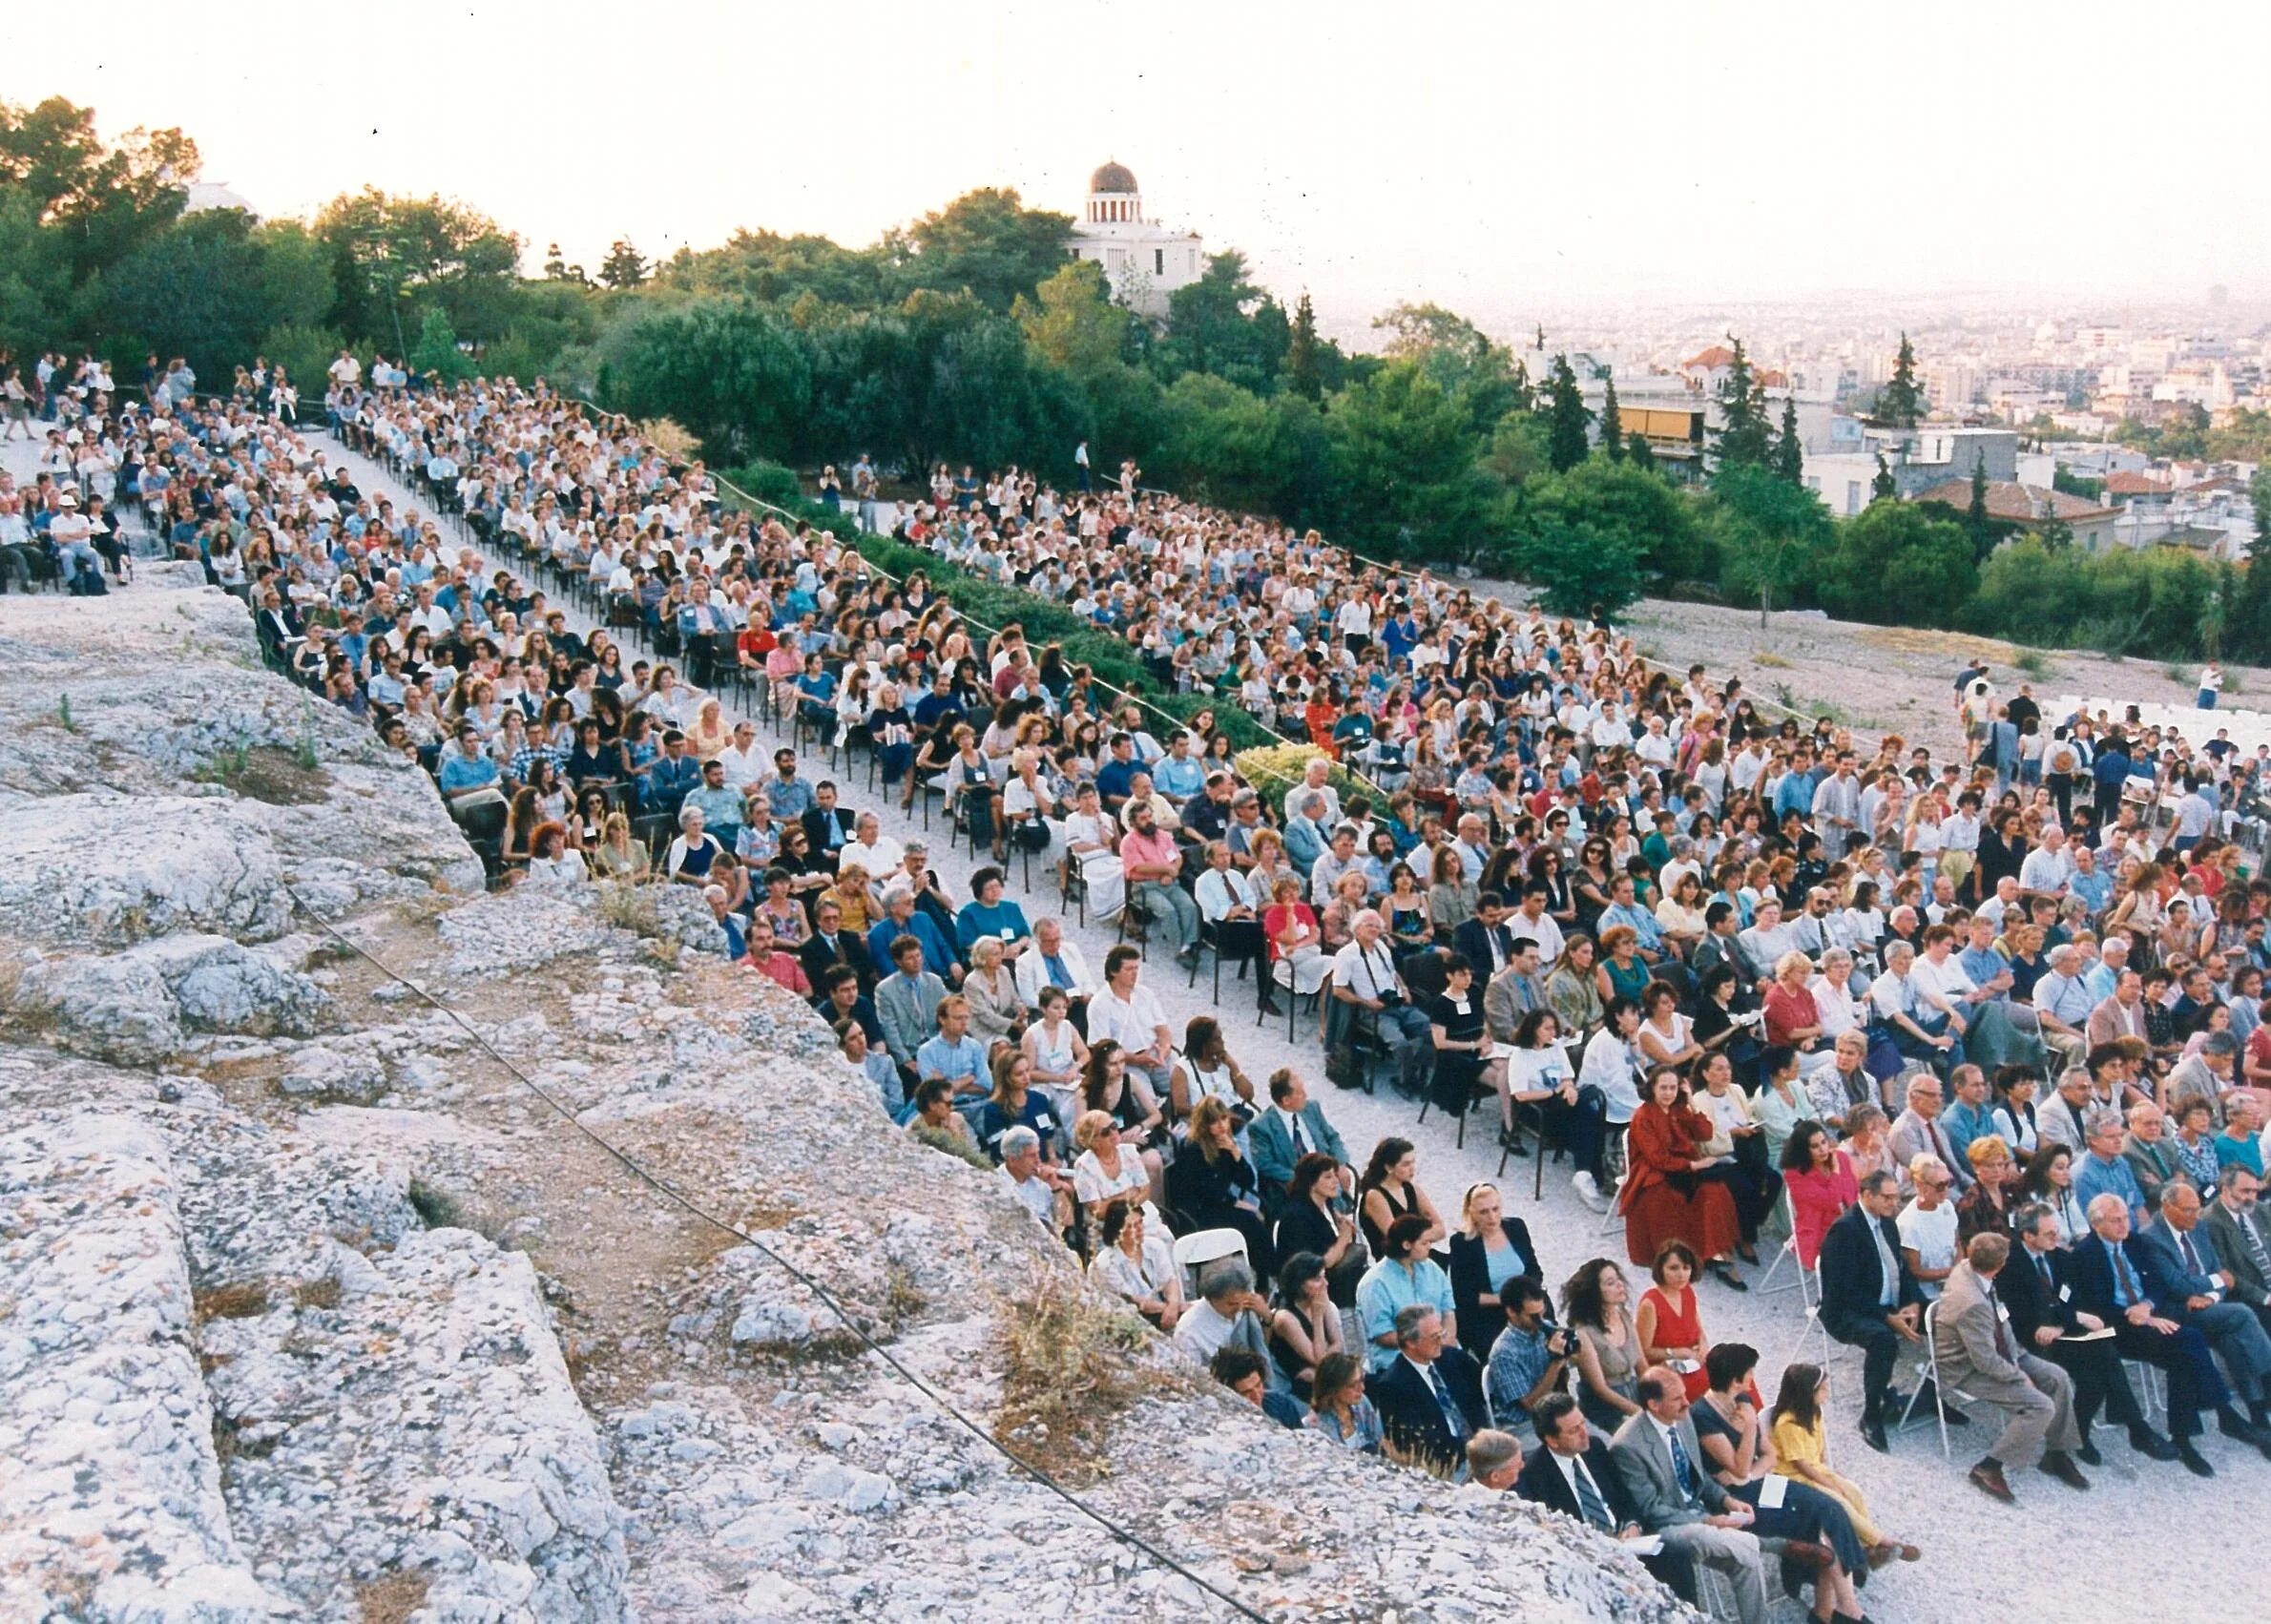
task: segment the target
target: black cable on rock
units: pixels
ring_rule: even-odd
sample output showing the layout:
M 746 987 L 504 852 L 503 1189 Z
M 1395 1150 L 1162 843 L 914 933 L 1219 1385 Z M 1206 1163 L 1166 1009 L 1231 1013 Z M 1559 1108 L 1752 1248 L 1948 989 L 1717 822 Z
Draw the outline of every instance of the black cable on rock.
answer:
M 1262 1624 L 1271 1624 L 1266 1615 L 1220 1589 L 1062 1485 L 1051 1474 L 1008 1447 L 872 1337 L 825 1285 L 739 1225 L 701 1205 L 586 1124 L 514 1062 L 503 1055 L 479 1031 L 449 1007 L 337 929 L 311 907 L 287 882 L 278 882 L 292 903 L 324 935 L 373 966 L 378 971 L 445 1016 L 555 1114 L 645 1185 L 691 1216 L 752 1248 L 809 1290 L 866 1348 L 946 1415 L 1019 1471 L 1103 1529 L 1107 1533 L 1213 1596 L 1239 1616 Z

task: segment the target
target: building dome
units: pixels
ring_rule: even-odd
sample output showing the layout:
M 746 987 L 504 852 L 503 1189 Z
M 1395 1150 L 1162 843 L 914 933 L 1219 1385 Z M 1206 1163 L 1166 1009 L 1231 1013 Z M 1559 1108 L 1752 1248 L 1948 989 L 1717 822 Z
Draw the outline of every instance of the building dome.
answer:
M 1115 161 L 1109 161 L 1093 172 L 1090 188 L 1092 194 L 1138 195 L 1139 188 L 1136 178 L 1130 170 Z

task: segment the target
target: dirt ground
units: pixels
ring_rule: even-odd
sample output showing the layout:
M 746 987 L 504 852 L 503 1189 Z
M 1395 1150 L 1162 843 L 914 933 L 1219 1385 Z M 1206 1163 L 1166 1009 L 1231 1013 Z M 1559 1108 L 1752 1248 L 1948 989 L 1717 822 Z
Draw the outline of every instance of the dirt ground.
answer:
M 1651 598 L 1636 603 L 1620 620 L 1644 656 L 1681 670 L 1699 660 L 1715 682 L 1738 675 L 1757 704 L 1780 703 L 1810 716 L 1825 714 L 1869 736 L 1892 732 L 1941 756 L 1957 749 L 1962 738 L 1952 709 L 1953 680 L 1968 655 L 1986 659 L 2000 692 L 2014 693 L 2023 681 L 2044 704 L 2064 695 L 2141 703 L 2189 704 L 2196 696 L 2199 663 L 2110 658 L 2088 651 L 2028 650 L 2005 641 L 1953 633 L 1847 623 L 1815 612 L 1777 612 L 1761 632 L 1758 611 Z M 2257 709 L 2271 701 L 2271 670 L 2226 665 L 2222 702 L 2225 709 Z M 1527 601 L 1527 588 L 1499 580 L 1466 583 L 1513 603 Z

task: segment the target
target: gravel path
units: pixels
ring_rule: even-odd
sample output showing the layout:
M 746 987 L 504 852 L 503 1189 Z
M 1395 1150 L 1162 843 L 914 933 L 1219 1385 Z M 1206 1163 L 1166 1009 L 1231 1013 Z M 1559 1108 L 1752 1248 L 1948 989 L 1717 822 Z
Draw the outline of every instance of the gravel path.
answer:
M 2142 1461 L 2102 1427 L 2096 1436 L 2107 1456 L 2091 1494 L 2078 1494 L 2031 1470 L 2011 1472 L 2018 1508 L 1997 1506 L 1965 1484 L 1964 1469 L 1993 1438 L 1982 1425 L 1951 1435 L 1952 1460 L 1941 1461 L 1928 1426 L 1897 1438 L 1890 1457 L 1874 1455 L 1858 1439 L 1859 1353 L 1833 1345 L 1832 1461 L 1865 1489 L 1882 1527 L 1926 1548 L 1924 1562 L 1886 1569 L 1869 1588 L 1870 1614 L 1879 1620 L 1962 1621 L 2002 1611 L 2019 1594 L 2033 1608 L 2102 1608 L 2108 1584 L 2152 1571 L 2156 1603 L 2174 1612 L 2224 1606 L 2239 1561 L 2166 1562 L 2166 1531 L 2213 1505 L 2217 1517 L 2241 1527 L 2271 1517 L 2271 1463 L 2211 1433 L 2201 1447 L 2219 1475 L 2212 1487 L 2197 1483 L 2178 1467 Z M 1282 1020 L 1256 1026 L 1248 985 L 1225 979 L 1222 1017 L 1240 1065 L 1259 1083 L 1281 1064 L 1300 1070 L 1360 1162 L 1381 1136 L 1405 1135 L 1420 1145 L 1421 1179 L 1438 1209 L 1454 1220 L 1466 1188 L 1494 1176 L 1499 1156 L 1480 1117 L 1464 1151 L 1454 1149 L 1452 1124 L 1434 1115 L 1415 1129 L 1417 1105 L 1327 1086 L 1312 1021 L 1291 1044 Z M 1508 1211 L 1529 1223 L 1553 1285 L 1593 1256 L 1622 1258 L 1623 1240 L 1574 1197 L 1564 1166 L 1549 1169 L 1542 1202 L 1531 1199 L 1531 1163 L 1517 1157 L 1507 1168 Z M 1745 1340 L 1765 1355 L 1759 1382 L 1770 1396 L 1785 1361 L 1822 1355 L 1799 1350 L 1803 1325 L 1796 1294 L 1736 1294 L 1708 1281 L 1701 1289 L 1701 1308 L 1715 1341 Z M 1734 612 L 1649 603 L 1635 619 L 1644 642 L 1663 639 L 1664 658 L 1706 657 L 1715 673 L 1727 669 L 1728 650 L 1754 646 L 1721 628 L 1743 618 Z M 1195 990 L 1161 953 L 1143 971 L 1177 1031 L 1194 1015 L 1215 1012 L 1204 973 Z M 1036 860 L 1030 892 L 1012 863 L 1010 889 L 1032 919 L 1061 911 L 1049 864 Z M 966 898 L 974 863 L 967 851 L 949 851 L 935 820 L 929 838 L 934 866 L 954 895 Z M 1841 672 L 1845 693 L 1882 685 L 1844 664 L 1827 644 L 1786 677 L 1794 687 L 1812 680 L 1811 664 Z M 333 445 L 365 488 L 388 491 L 398 503 L 423 506 L 380 468 Z M 1097 967 L 1113 939 L 1109 927 L 1081 927 L 1067 913 L 1064 926 Z M 879 804 L 887 834 L 921 834 L 920 822 Z M 1794 626 L 1822 624 L 1778 616 L 1780 648 Z M 1875 629 L 1832 627 L 1836 637 L 1868 636 Z M 864 765 L 848 801 L 865 804 Z M 1932 675 L 1933 704 L 1947 678 Z

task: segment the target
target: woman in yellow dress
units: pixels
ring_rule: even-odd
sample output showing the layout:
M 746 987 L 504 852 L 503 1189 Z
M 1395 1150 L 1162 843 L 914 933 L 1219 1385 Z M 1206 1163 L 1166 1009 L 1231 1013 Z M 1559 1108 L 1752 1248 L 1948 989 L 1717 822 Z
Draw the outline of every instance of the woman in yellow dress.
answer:
M 1827 1465 L 1824 1416 L 1828 1383 L 1821 1366 L 1798 1362 L 1785 1367 L 1772 1413 L 1771 1442 L 1783 1472 L 1838 1499 L 1848 1511 L 1857 1536 L 1868 1547 L 1872 1566 L 1880 1567 L 1896 1558 L 1913 1563 L 1923 1554 L 1916 1546 L 1889 1538 L 1875 1525 L 1861 1489 Z

